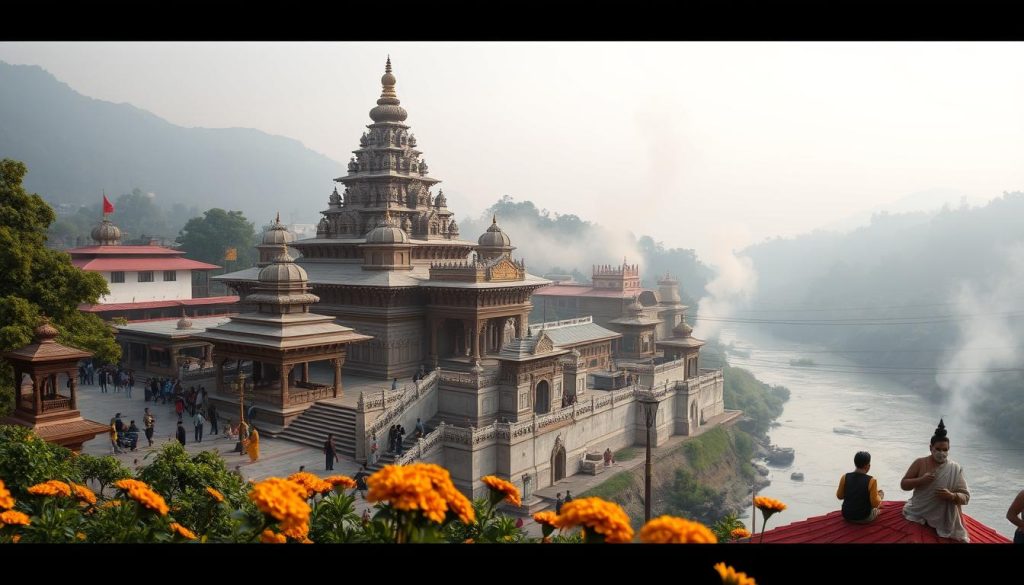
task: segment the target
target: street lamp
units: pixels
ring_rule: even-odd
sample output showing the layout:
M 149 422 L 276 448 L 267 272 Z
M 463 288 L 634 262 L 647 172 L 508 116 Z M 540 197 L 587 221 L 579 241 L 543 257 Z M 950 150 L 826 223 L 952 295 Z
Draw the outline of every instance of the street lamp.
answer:
M 239 363 L 239 370 L 237 380 L 232 384 L 239 393 L 240 398 L 239 402 L 240 406 L 240 419 L 239 430 L 244 422 L 244 397 L 245 375 L 241 368 L 241 363 Z
M 649 521 L 651 517 L 651 483 L 652 471 L 651 448 L 651 430 L 656 420 L 658 409 L 658 402 L 651 394 L 644 394 L 639 398 L 639 402 L 643 405 L 646 430 L 646 452 L 645 475 L 645 499 L 644 504 L 645 522 Z

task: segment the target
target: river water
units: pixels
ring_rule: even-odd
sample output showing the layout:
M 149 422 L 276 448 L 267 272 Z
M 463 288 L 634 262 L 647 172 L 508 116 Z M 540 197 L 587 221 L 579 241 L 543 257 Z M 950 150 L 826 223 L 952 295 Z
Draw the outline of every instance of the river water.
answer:
M 792 394 L 770 435 L 772 444 L 795 448 L 795 459 L 789 467 L 769 467 L 771 484 L 758 493 L 781 500 L 789 507 L 769 520 L 768 529 L 840 509 L 841 502 L 834 496 L 841 475 L 854 469 L 853 455 L 862 449 L 872 453 L 871 475 L 875 477 L 887 500 L 907 500 L 912 493 L 900 490 L 899 482 L 914 459 L 928 454 L 929 440 L 942 415 L 951 439 L 949 457 L 962 465 L 972 498 L 963 511 L 1011 539 L 1015 528 L 1005 518 L 1005 512 L 1019 490 L 1024 489 L 1024 449 L 1000 441 L 939 402 L 933 402 L 912 392 L 897 380 L 873 374 L 836 372 L 835 363 L 855 371 L 857 365 L 835 354 L 813 353 L 825 349 L 776 338 L 751 326 L 743 325 L 719 331 L 720 341 L 750 352 L 749 356 L 728 354 L 729 364 L 748 369 L 764 382 L 788 387 Z M 789 359 L 811 358 L 818 365 L 807 367 L 789 366 Z M 791 480 L 792 472 L 803 472 L 804 481 Z M 743 518 L 749 530 L 751 521 L 749 506 Z M 763 519 L 757 514 L 758 532 Z

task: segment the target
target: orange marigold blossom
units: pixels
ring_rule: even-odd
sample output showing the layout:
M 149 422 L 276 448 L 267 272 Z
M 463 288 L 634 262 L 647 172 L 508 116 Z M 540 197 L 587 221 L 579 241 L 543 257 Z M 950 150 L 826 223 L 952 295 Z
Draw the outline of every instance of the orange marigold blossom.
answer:
M 288 477 L 287 479 L 300 485 L 306 490 L 306 499 L 310 498 L 317 494 L 327 492 L 333 490 L 333 485 L 327 482 L 322 480 L 314 474 L 307 472 L 297 472 Z
M 12 543 L 16 543 L 20 542 L 21 538 L 21 535 L 19 534 L 12 536 Z
M 287 539 L 283 534 L 279 534 L 274 532 L 269 529 L 265 529 L 260 536 L 260 542 L 263 543 L 272 543 L 270 544 L 286 543 Z
M 224 496 L 219 491 L 212 487 L 206 487 L 207 493 L 218 503 L 224 502 Z
M 172 522 L 169 526 L 171 532 L 176 533 L 186 539 L 191 540 L 196 540 L 196 534 L 190 530 L 182 525 L 176 522 Z
M 619 505 L 594 497 L 577 499 L 564 505 L 556 521 L 557 527 L 561 529 L 580 525 L 597 533 L 603 535 L 605 542 L 612 543 L 623 543 L 630 542 L 633 537 L 633 531 L 628 517 Z
M 254 484 L 248 496 L 263 513 L 280 522 L 282 531 L 301 532 L 300 527 L 305 526 L 308 533 L 308 524 L 311 510 L 306 500 L 306 488 L 292 481 L 276 477 L 272 477 Z
M 733 567 L 726 565 L 723 561 L 714 565 L 714 569 L 719 573 L 723 585 L 756 585 L 756 581 L 752 577 L 748 577 L 745 573 L 736 571 Z
M 737 528 L 731 531 L 730 535 L 733 539 L 737 539 L 746 538 L 751 536 L 751 532 L 744 528 Z
M 448 510 L 457 515 L 463 523 L 471 524 L 477 521 L 470 501 L 455 488 L 451 481 L 448 471 L 435 464 L 416 463 L 404 466 L 387 465 L 367 479 L 369 491 L 366 499 L 371 502 L 385 501 L 397 510 L 419 511 L 427 518 L 436 523 L 443 523 Z
M 6 488 L 4 483 L 2 479 L 0 479 L 0 510 L 13 508 L 15 504 L 15 500 L 11 494 Z
M 754 506 L 763 511 L 773 512 L 779 512 L 784 510 L 788 507 L 779 500 L 764 496 L 758 496 L 754 498 Z
M 356 487 L 356 481 L 350 477 L 343 475 L 332 475 L 324 478 L 324 480 L 337 488 L 346 489 L 351 489 Z
M 71 487 L 74 493 L 76 498 L 85 503 L 90 504 L 95 504 L 97 501 L 95 494 L 91 489 L 86 486 L 81 484 L 71 483 Z
M 156 512 L 161 515 L 165 515 L 169 512 L 169 508 L 163 497 L 144 482 L 130 479 L 123 479 L 114 483 L 114 486 L 126 492 L 129 497 L 145 507 Z
M 77 532 L 75 536 L 76 536 L 76 539 L 85 541 L 87 537 L 86 537 L 85 533 L 81 532 Z
M 30 525 L 30 517 L 22 512 L 14 510 L 7 510 L 0 513 L 0 526 L 5 525 Z
M 71 488 L 67 483 L 57 480 L 49 480 L 49 481 L 30 486 L 27 491 L 33 495 L 56 497 L 71 497 Z
M 533 519 L 536 523 L 541 524 L 552 526 L 556 526 L 557 515 L 553 512 L 549 510 L 545 510 L 534 514 Z
M 673 543 L 680 544 L 690 543 L 707 544 L 713 544 L 718 542 L 717 538 L 713 532 L 701 523 L 667 515 L 663 515 L 646 523 L 641 530 L 640 535 L 641 542 L 659 544 Z
M 516 507 L 521 506 L 521 497 L 518 489 L 511 483 L 496 476 L 491 475 L 483 477 L 481 481 L 487 485 L 490 489 L 504 495 L 504 499 Z

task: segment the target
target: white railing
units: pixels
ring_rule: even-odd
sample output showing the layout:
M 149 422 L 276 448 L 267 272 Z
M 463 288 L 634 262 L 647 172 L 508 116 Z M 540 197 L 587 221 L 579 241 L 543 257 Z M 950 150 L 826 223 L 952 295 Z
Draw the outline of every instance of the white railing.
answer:
M 419 439 L 416 444 L 403 454 L 394 460 L 394 464 L 399 465 L 406 465 L 418 459 L 422 459 L 424 455 L 436 449 L 441 447 L 445 428 L 447 426 L 443 421 L 432 432 Z
M 377 433 L 382 432 L 384 428 L 401 416 L 407 407 L 436 389 L 439 385 L 439 369 L 435 369 L 421 380 L 402 389 L 384 395 L 388 391 L 382 391 L 382 395 L 368 400 L 362 392 L 357 407 L 361 413 L 376 407 L 386 406 L 384 412 L 365 429 L 364 445 L 370 445 Z

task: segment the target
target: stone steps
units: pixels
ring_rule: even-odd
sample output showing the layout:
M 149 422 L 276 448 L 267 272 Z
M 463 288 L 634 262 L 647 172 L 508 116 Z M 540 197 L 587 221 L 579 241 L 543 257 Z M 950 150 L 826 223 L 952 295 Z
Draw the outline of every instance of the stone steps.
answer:
M 316 448 L 322 448 L 328 434 L 333 432 L 335 445 L 339 455 L 354 456 L 356 443 L 356 413 L 354 409 L 329 403 L 317 402 L 292 422 L 277 438 Z

